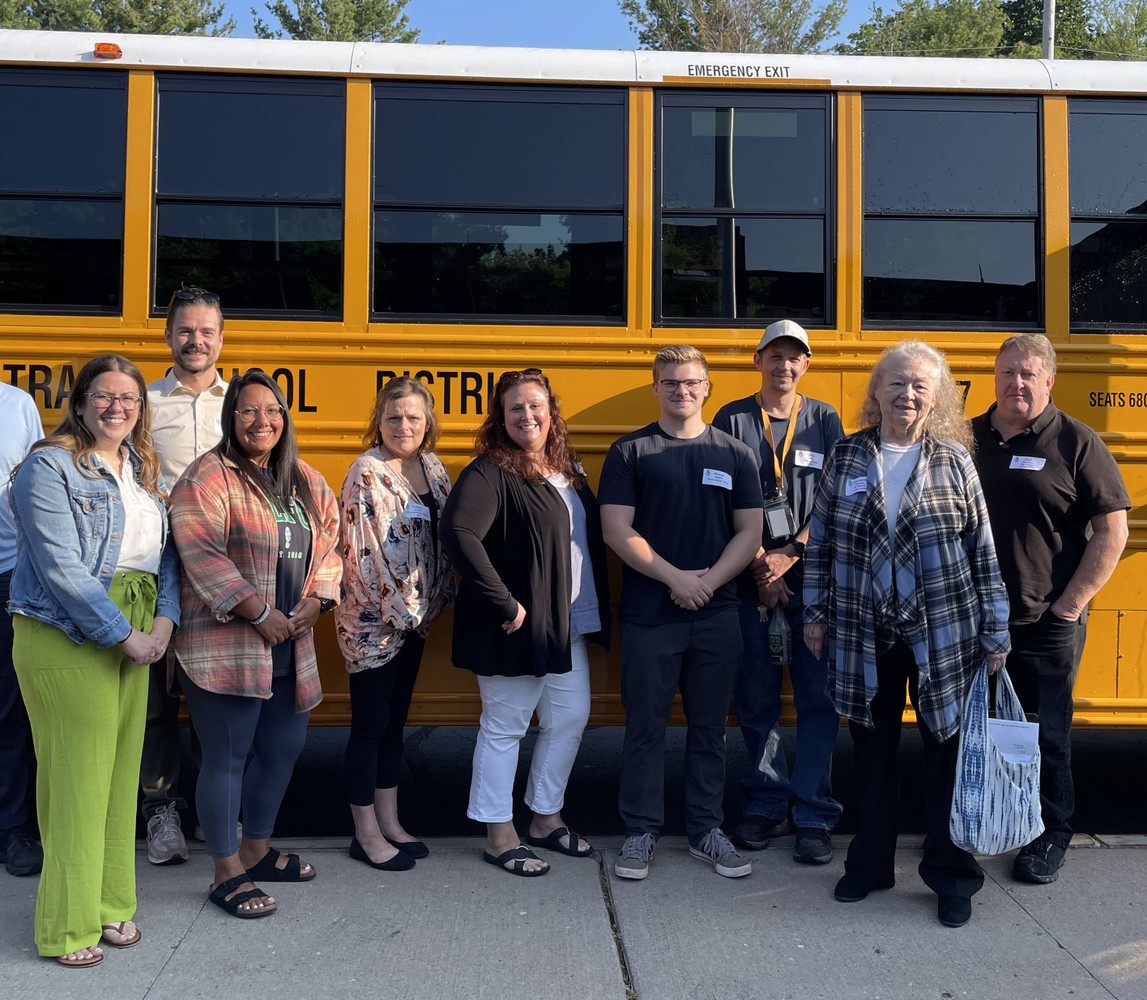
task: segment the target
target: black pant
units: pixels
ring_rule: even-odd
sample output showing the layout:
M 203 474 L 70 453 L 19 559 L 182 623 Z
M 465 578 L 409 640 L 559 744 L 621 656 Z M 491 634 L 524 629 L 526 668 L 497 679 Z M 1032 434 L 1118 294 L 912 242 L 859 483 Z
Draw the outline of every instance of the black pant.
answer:
M 395 657 L 383 666 L 350 674 L 349 685 L 352 720 L 345 756 L 345 772 L 349 803 L 356 806 L 373 805 L 375 788 L 394 788 L 398 783 L 402 758 L 403 732 L 423 651 L 425 640 L 414 634 L 407 636 Z
M 736 674 L 742 655 L 742 643 L 736 606 L 694 621 L 653 626 L 621 623 L 622 662 L 621 693 L 626 715 L 619 793 L 619 809 L 627 836 L 659 832 L 664 820 L 664 740 L 673 698 L 680 687 L 687 724 L 685 774 L 686 831 L 691 841 L 722 825 L 726 754 L 726 723 Z
M 901 736 L 906 684 L 913 706 L 918 708 L 917 666 L 911 648 L 898 641 L 888 652 L 877 656 L 877 691 L 871 703 L 873 729 L 850 721 L 859 790 L 859 826 L 846 854 L 845 871 L 869 879 L 878 886 L 891 887 L 895 881 L 895 855 L 898 820 L 898 749 Z M 958 733 L 942 743 L 935 738 L 919 713 L 916 722 L 922 737 L 925 756 L 926 807 L 927 833 L 919 873 L 926 885 L 938 894 L 970 897 L 983 886 L 983 873 L 972 855 L 951 843 L 949 823 L 959 744 Z
M 11 618 L 5 610 L 8 603 L 12 572 L 0 574 L 0 831 L 23 826 L 28 822 L 34 757 L 30 725 L 12 661 L 13 631 Z
M 1046 837 L 1061 847 L 1068 847 L 1072 834 L 1070 819 L 1074 811 L 1074 789 L 1072 776 L 1070 735 L 1073 716 L 1073 687 L 1086 636 L 1086 625 L 1082 622 L 1068 622 L 1057 618 L 1048 611 L 1034 624 L 1010 626 L 1012 649 L 1006 662 L 1006 668 L 1025 711 L 1038 715 L 1041 759 L 1040 785 L 1042 814 Z

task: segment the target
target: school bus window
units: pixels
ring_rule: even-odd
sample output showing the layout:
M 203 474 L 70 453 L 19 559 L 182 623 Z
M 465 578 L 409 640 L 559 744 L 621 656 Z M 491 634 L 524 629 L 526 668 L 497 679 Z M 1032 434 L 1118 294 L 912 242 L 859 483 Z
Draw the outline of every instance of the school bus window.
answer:
M 465 319 L 473 317 L 567 321 L 621 322 L 624 317 L 625 97 L 623 91 L 518 87 L 423 86 L 377 83 L 375 93 L 374 314 L 380 319 L 429 314 Z
M 863 174 L 865 215 L 863 237 L 863 314 L 866 324 L 972 324 L 1029 329 L 1040 324 L 1039 209 L 1039 119 L 1036 99 L 893 96 L 865 96 L 863 111 Z
M 1071 318 L 1073 327 L 1088 329 L 1117 327 L 1147 330 L 1144 260 L 1147 256 L 1147 104 L 1141 100 L 1104 100 L 1074 99 L 1069 102 L 1069 136 L 1071 224 Z
M 156 197 L 156 273 L 153 310 L 161 313 L 174 289 L 187 282 L 218 290 L 230 313 L 339 319 L 342 312 L 342 213 L 345 137 L 345 87 L 342 81 L 221 77 L 166 74 L 159 77 Z
M 0 71 L 0 133 L 5 137 L 0 162 L 0 305 L 13 312 L 120 312 L 126 125 L 126 79 L 121 73 L 12 69 Z
M 829 98 L 818 95 L 714 95 L 689 93 L 660 96 L 657 177 L 659 188 L 659 318 L 666 323 L 685 319 L 751 323 L 765 317 L 791 317 L 815 325 L 826 325 L 830 270 L 825 234 L 829 210 Z

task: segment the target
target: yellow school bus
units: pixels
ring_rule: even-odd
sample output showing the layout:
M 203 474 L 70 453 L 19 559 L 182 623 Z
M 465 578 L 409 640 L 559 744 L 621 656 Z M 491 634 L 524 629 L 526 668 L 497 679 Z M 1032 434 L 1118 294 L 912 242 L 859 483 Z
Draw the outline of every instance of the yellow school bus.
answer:
M 0 31 L 0 377 L 32 394 L 51 428 L 81 364 L 96 353 L 123 352 L 156 379 L 171 362 L 162 339 L 164 305 L 182 283 L 218 292 L 226 315 L 223 375 L 260 366 L 283 385 L 299 428 L 301 449 L 337 490 L 354 456 L 377 385 L 406 372 L 430 385 L 445 423 L 440 452 L 454 475 L 465 464 L 493 382 L 504 369 L 541 366 L 553 380 L 593 483 L 610 442 L 655 417 L 649 362 L 661 345 L 692 342 L 708 353 L 714 390 L 707 411 L 757 388 L 750 360 L 762 326 L 778 318 L 794 318 L 811 332 L 815 359 L 801 389 L 836 405 L 851 428 L 872 361 L 890 342 L 920 336 L 946 351 L 972 416 L 991 403 L 994 349 L 1012 332 L 1044 331 L 1060 352 L 1056 404 L 1097 429 L 1117 457 L 1133 499 L 1130 543 L 1114 577 L 1093 602 L 1087 648 L 1076 689 L 1078 726 L 1147 725 L 1147 524 L 1143 508 L 1147 476 L 1147 64 L 542 50 Z M 449 665 L 449 615 L 433 628 L 410 722 L 473 724 L 479 706 L 473 676 Z M 345 673 L 327 621 L 320 636 L 325 699 L 314 721 L 343 724 L 348 718 Z M 617 653 L 593 659 L 593 722 L 621 722 Z

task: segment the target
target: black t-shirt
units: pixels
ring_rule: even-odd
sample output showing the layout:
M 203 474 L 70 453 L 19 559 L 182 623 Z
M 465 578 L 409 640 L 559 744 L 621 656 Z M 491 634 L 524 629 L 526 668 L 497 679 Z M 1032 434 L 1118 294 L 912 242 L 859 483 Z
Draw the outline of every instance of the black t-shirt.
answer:
M 733 510 L 761 508 L 763 501 L 756 461 L 748 447 L 722 431 L 710 426 L 697 438 L 679 439 L 669 436 L 655 422 L 614 442 L 605 458 L 600 483 L 598 503 L 634 507 L 633 527 L 660 556 L 678 569 L 700 569 L 714 565 L 735 533 Z M 736 589 L 732 580 L 721 588 L 701 611 L 687 611 L 674 605 L 664 584 L 625 565 L 620 610 L 620 620 L 642 625 L 694 620 L 737 605 Z
M 1088 526 L 1092 517 L 1130 508 L 1130 500 L 1114 458 L 1095 432 L 1049 403 L 1030 428 L 1005 442 L 989 421 L 993 408 L 972 420 L 976 444 L 975 460 L 986 499 L 1000 570 L 1008 592 L 1011 624 L 1035 623 L 1063 592 L 1079 564 L 1088 540 Z
M 276 584 L 275 607 L 286 616 L 301 598 L 310 560 L 311 544 L 311 530 L 304 508 L 294 499 L 289 510 L 285 510 L 275 502 L 270 503 L 275 516 L 279 539 L 278 561 L 276 567 Z M 272 647 L 273 677 L 289 676 L 293 668 L 293 641 L 289 639 Z

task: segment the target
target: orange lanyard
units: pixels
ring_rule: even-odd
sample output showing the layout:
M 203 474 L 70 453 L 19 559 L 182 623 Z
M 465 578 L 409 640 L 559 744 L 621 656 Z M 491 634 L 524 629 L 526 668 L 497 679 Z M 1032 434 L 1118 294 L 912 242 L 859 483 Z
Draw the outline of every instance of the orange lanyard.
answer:
M 762 405 L 761 410 L 764 432 L 768 441 L 774 464 L 775 480 L 778 489 L 784 489 L 784 479 L 783 464 L 793 440 L 797 418 L 803 399 L 798 393 L 788 420 L 788 425 L 779 456 L 776 447 L 772 432 L 770 416 L 766 413 Z M 759 403 L 761 399 L 759 394 L 757 398 Z

